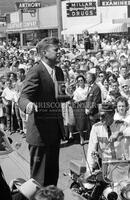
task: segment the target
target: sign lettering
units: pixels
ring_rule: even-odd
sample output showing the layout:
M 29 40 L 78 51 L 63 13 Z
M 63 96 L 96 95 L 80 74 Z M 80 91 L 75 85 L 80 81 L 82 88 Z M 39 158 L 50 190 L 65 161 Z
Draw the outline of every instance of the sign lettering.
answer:
M 34 28 L 32 27 L 37 28 L 38 28 L 38 21 L 26 21 L 28 22 L 15 23 L 11 23 L 7 24 L 7 28 L 8 30 L 13 29 L 21 29 L 24 28 L 22 29 L 27 28 Z
M 95 16 L 96 14 L 96 2 L 73 2 L 69 3 L 66 3 L 67 17 L 72 17 L 87 16 Z
M 110 6 L 126 6 L 130 5 L 130 0 L 99 0 L 99 2 L 98 6 L 105 6 L 103 7 Z
M 32 8 L 34 9 L 41 8 L 41 3 L 39 2 L 16 2 L 16 5 L 18 9 L 22 9 L 26 8 L 30 9 L 29 8 L 33 9 Z

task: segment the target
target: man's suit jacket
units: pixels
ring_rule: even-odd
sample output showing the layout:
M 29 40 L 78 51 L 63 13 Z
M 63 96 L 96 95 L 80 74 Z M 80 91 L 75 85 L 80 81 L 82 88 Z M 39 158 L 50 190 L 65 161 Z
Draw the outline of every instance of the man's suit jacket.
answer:
M 95 83 L 94 83 L 91 88 L 89 92 L 88 93 L 86 103 L 86 107 L 89 111 L 89 113 L 92 117 L 93 116 L 98 113 L 98 104 L 101 104 L 101 90 L 97 84 Z
M 29 144 L 34 145 L 42 146 L 46 145 L 53 146 L 59 144 L 59 139 L 63 138 L 64 132 L 63 120 L 62 116 L 61 107 L 60 103 L 56 100 L 55 95 L 55 86 L 53 81 L 45 66 L 44 66 L 42 62 L 38 62 L 40 63 L 33 67 L 32 68 L 29 72 L 28 72 L 26 77 L 21 95 L 19 99 L 19 105 L 22 111 L 26 112 L 26 107 L 29 102 L 33 102 L 37 104 L 38 108 L 38 112 L 34 112 L 31 114 L 29 114 L 27 126 L 27 134 L 26 139 Z M 57 81 L 62 81 L 64 80 L 64 76 L 62 71 L 60 68 L 56 67 L 56 71 L 55 72 Z

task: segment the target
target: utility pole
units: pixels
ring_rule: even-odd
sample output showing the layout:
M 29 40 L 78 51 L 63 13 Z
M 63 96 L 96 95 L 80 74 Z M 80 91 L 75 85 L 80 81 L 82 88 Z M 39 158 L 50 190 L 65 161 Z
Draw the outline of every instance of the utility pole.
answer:
M 62 7 L 61 0 L 56 0 L 57 6 L 57 14 L 58 28 L 58 37 L 61 41 L 62 39 L 61 31 L 63 30 L 62 21 Z

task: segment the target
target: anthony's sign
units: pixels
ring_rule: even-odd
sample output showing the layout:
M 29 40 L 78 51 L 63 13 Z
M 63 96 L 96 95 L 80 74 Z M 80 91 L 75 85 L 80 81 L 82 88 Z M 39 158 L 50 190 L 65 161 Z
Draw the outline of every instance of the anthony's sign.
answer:
M 41 3 L 39 2 L 16 2 L 16 5 L 18 9 L 26 9 L 24 8 L 33 9 L 41 8 Z
M 96 2 L 70 2 L 72 3 L 68 2 L 70 3 L 66 3 L 67 17 L 73 17 L 88 16 L 95 16 L 96 14 Z
M 109 6 L 126 6 L 130 5 L 130 0 L 99 0 L 98 2 L 98 6 L 106 6 L 104 7 Z

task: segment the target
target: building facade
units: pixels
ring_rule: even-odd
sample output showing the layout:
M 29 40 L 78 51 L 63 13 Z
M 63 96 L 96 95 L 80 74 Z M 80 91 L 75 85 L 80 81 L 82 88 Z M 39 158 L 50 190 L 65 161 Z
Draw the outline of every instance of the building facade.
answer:
M 61 1 L 62 25 L 63 28 L 62 33 L 65 39 L 67 37 L 81 35 L 84 29 L 88 29 L 89 32 L 92 33 L 95 31 L 100 32 L 98 33 L 128 32 L 129 28 L 130 6 L 130 0 L 111 0 L 111 4 L 109 0 L 68 0 L 64 1 Z M 29 42 L 34 44 L 39 40 L 47 36 L 58 36 L 58 25 L 57 4 L 52 6 L 43 7 L 36 9 L 35 13 L 23 13 L 19 10 L 10 14 L 10 20 L 7 24 L 6 31 L 8 38 L 18 37 L 22 46 L 24 45 L 26 46 Z
M 27 45 L 27 43 L 32 43 L 32 45 L 35 45 L 37 41 L 45 37 L 50 36 L 57 36 L 58 32 L 57 18 L 56 5 L 52 6 L 44 7 L 38 9 L 37 8 L 35 13 L 22 13 L 21 10 L 11 13 L 10 14 L 10 23 L 7 23 L 7 27 L 6 31 L 8 36 L 8 38 L 13 38 L 17 37 L 20 40 L 21 46 Z M 50 16 L 49 14 L 50 12 Z

